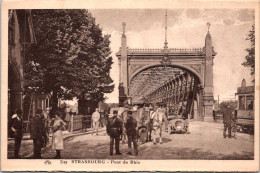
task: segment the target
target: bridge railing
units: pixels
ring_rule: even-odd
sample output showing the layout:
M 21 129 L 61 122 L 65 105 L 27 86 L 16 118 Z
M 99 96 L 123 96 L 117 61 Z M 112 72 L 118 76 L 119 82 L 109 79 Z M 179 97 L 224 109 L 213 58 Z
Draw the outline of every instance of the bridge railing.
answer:
M 130 48 L 132 49 L 128 49 L 128 53 L 162 53 L 166 50 L 159 48 L 151 48 L 153 49 L 149 48 Z M 191 53 L 200 52 L 200 53 L 205 51 L 204 48 L 170 48 L 167 50 L 171 53 L 186 53 L 184 52 Z

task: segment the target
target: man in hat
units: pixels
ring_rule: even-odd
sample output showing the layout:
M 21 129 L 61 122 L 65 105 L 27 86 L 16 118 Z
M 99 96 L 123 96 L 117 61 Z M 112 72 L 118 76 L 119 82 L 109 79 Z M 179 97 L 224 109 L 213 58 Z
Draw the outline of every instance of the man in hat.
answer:
M 230 107 L 231 106 L 227 106 L 226 110 L 224 110 L 223 115 L 223 120 L 224 126 L 223 137 L 226 138 L 226 131 L 228 128 L 228 137 L 231 138 L 231 131 L 232 115 L 232 111 Z
M 19 154 L 19 150 L 20 148 L 21 142 L 23 135 L 23 128 L 22 124 L 23 126 L 22 117 L 22 112 L 20 109 L 15 112 L 17 113 L 13 115 L 11 121 L 11 128 L 14 138 L 14 158 L 16 159 L 20 158 Z
M 43 114 L 42 116 L 43 112 L 41 109 L 38 109 L 36 113 L 36 115 L 34 115 L 30 123 L 30 130 L 31 138 L 33 139 L 34 149 L 34 158 L 39 159 L 41 158 L 41 150 L 44 144 L 44 139 L 46 139 L 45 127 L 44 125 Z
M 135 154 L 138 155 L 137 144 L 137 121 L 133 118 L 132 113 L 132 111 L 127 111 L 128 118 L 126 122 L 126 131 L 128 139 L 128 147 L 129 151 L 130 152 L 126 153 L 132 155 L 132 148 L 131 146 L 132 142 L 133 142 Z
M 114 141 L 115 141 L 116 156 L 117 155 L 121 155 L 119 148 L 119 145 L 120 137 L 122 133 L 122 121 L 117 117 L 118 113 L 117 109 L 116 111 L 115 109 L 112 116 L 109 116 L 107 127 L 107 133 L 109 134 L 110 138 L 110 155 L 113 155 L 113 151 Z

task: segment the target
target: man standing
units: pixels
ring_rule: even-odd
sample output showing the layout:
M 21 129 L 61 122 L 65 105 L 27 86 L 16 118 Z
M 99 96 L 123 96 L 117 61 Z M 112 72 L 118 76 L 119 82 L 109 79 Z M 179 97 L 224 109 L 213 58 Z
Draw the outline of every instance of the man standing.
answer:
M 95 111 L 92 115 L 92 125 L 93 127 L 92 132 L 92 136 L 95 130 L 96 130 L 96 135 L 98 135 L 99 122 L 100 118 L 100 113 L 97 111 L 99 110 L 97 107 Z
M 71 122 L 70 124 L 71 120 L 71 116 L 72 112 L 70 108 L 67 106 L 65 110 L 65 121 L 67 125 L 67 129 L 70 133 L 71 127 Z
M 41 109 L 38 109 L 35 116 L 32 119 L 30 123 L 30 130 L 31 138 L 33 139 L 34 149 L 34 158 L 39 159 L 41 158 L 41 148 L 43 147 L 44 141 L 44 140 L 46 137 L 44 122 L 43 118 L 42 111 Z
M 148 141 L 146 142 L 152 141 L 152 137 L 153 125 L 153 120 L 156 115 L 156 112 L 155 112 L 153 107 L 152 106 L 150 107 L 149 116 L 148 131 Z
M 120 137 L 122 133 L 122 126 L 123 122 L 117 117 L 118 113 L 118 111 L 114 109 L 113 114 L 111 117 L 109 117 L 107 125 L 107 133 L 109 134 L 110 138 L 110 155 L 113 155 L 113 151 L 114 141 L 115 141 L 116 156 L 117 155 L 121 155 L 121 154 L 119 150 L 119 145 Z
M 223 120 L 224 126 L 223 137 L 226 138 L 226 131 L 228 128 L 228 137 L 231 138 L 231 130 L 232 116 L 232 112 L 229 105 L 228 107 L 227 105 L 227 109 L 223 112 Z
M 128 118 L 126 122 L 126 131 L 128 139 L 128 147 L 129 151 L 130 152 L 126 153 L 132 155 L 132 148 L 131 146 L 132 142 L 133 142 L 135 154 L 138 155 L 137 144 L 137 121 L 133 118 L 132 113 L 132 111 L 127 111 Z
M 16 112 L 17 113 L 12 116 L 11 125 L 11 129 L 13 133 L 14 139 L 14 157 L 15 159 L 22 158 L 19 155 L 19 151 L 21 143 L 21 142 L 23 135 L 22 116 L 22 112 L 21 110 L 17 110 Z

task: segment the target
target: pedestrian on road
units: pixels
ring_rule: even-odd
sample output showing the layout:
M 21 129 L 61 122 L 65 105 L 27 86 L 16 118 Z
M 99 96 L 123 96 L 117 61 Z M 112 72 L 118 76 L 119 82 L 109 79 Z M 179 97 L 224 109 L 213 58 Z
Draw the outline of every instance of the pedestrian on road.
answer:
M 149 116 L 148 131 L 148 135 L 147 133 L 148 139 L 148 141 L 146 142 L 152 141 L 152 137 L 153 125 L 153 119 L 156 115 L 156 112 L 155 112 L 153 107 L 150 107 Z
M 128 139 L 128 147 L 129 151 L 130 152 L 126 153 L 132 155 L 132 149 L 131 145 L 133 142 L 134 147 L 135 155 L 138 155 L 137 144 L 137 123 L 136 119 L 134 119 L 132 115 L 132 111 L 127 111 L 128 118 L 126 122 L 126 131 Z
M 34 115 L 30 123 L 30 130 L 31 138 L 33 139 L 34 149 L 34 158 L 37 159 L 41 159 L 41 150 L 43 147 L 45 143 L 46 135 L 46 131 L 44 123 L 43 112 L 41 109 L 38 109 L 36 113 L 36 115 Z
M 96 131 L 96 135 L 98 135 L 98 131 L 100 119 L 100 115 L 99 110 L 97 107 L 95 111 L 92 115 L 92 127 L 93 125 L 92 134 L 93 136 L 94 131 Z
M 71 122 L 70 124 L 71 120 L 71 116 L 72 112 L 70 108 L 68 107 L 66 107 L 65 112 L 66 116 L 65 114 L 65 121 L 67 125 L 67 130 L 70 131 L 71 129 Z
M 228 128 L 228 137 L 231 138 L 231 130 L 232 116 L 232 112 L 230 108 L 230 106 L 227 106 L 226 110 L 224 110 L 223 115 L 223 120 L 224 126 L 223 137 L 226 138 L 226 131 Z
M 61 157 L 61 150 L 65 149 L 64 148 L 64 143 L 62 131 L 63 127 L 67 126 L 66 125 L 66 122 L 62 120 L 61 115 L 59 112 L 56 112 L 55 115 L 55 117 L 52 128 L 53 129 L 52 142 L 52 149 L 56 150 L 56 154 L 55 159 L 60 159 Z
M 19 155 L 20 145 L 21 147 L 21 142 L 23 135 L 23 125 L 22 116 L 22 112 L 20 109 L 15 112 L 17 113 L 13 115 L 11 121 L 11 128 L 12 134 L 14 138 L 14 157 L 15 159 L 22 158 Z
M 109 117 L 107 125 L 107 133 L 109 134 L 110 138 L 110 155 L 113 155 L 113 149 L 114 143 L 115 141 L 115 145 L 116 155 L 121 155 L 119 148 L 120 137 L 122 134 L 122 128 L 123 122 L 116 116 L 118 116 L 118 112 L 119 111 L 115 110 L 113 111 L 113 115 Z

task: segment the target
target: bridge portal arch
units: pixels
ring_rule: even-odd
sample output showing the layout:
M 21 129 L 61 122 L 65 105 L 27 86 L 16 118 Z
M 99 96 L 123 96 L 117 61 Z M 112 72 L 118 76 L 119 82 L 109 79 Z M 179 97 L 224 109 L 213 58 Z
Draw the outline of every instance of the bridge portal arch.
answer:
M 179 90 L 187 84 L 187 80 L 189 84 L 194 83 L 194 79 L 197 86 L 198 80 L 201 90 L 197 92 L 199 100 L 198 101 L 202 108 L 199 113 L 202 118 L 201 119 L 205 121 L 213 121 L 213 105 L 214 101 L 213 92 L 213 61 L 216 54 L 212 45 L 212 39 L 209 30 L 206 35 L 205 44 L 202 48 L 168 48 L 167 44 L 167 40 L 165 40 L 164 48 L 158 48 L 154 49 L 146 48 L 137 48 L 133 49 L 127 47 L 127 38 L 125 32 L 125 28 L 126 24 L 124 22 L 123 27 L 123 33 L 121 39 L 121 46 L 119 50 L 116 54 L 119 64 L 119 105 L 122 105 L 124 101 L 127 97 L 132 97 L 134 92 L 138 96 L 140 89 L 147 88 L 146 82 L 153 80 L 160 80 L 160 78 L 166 79 L 163 73 L 159 74 L 159 77 L 154 77 L 148 69 L 159 67 L 172 68 L 178 68 L 187 73 L 177 76 L 166 84 L 162 86 L 157 84 L 154 92 L 162 93 L 156 96 L 162 98 L 158 100 L 165 100 L 163 97 L 168 94 L 174 95 L 175 94 L 184 95 L 180 92 L 176 93 L 170 93 L 172 91 Z M 139 78 L 133 82 L 133 79 L 137 77 Z M 150 96 L 154 93 L 147 93 Z M 143 71 L 149 71 L 146 73 Z

